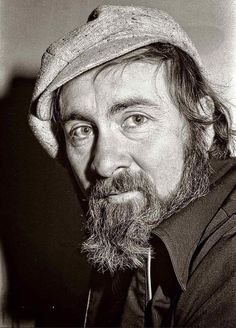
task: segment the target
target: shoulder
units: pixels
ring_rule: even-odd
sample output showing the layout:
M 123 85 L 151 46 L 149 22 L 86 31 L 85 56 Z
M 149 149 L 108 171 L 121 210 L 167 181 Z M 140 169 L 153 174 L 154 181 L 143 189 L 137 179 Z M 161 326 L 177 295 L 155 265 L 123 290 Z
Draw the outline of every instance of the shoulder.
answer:
M 224 326 L 233 327 L 236 320 L 236 215 L 234 214 L 225 219 L 224 223 L 219 226 L 216 225 L 214 230 L 210 232 L 203 242 L 199 246 L 197 254 L 193 257 L 188 284 L 185 292 L 180 297 L 177 307 L 177 320 L 181 320 L 181 324 L 185 323 L 191 326 L 204 327 L 209 326 L 220 327 Z M 181 314 L 178 318 L 178 313 Z

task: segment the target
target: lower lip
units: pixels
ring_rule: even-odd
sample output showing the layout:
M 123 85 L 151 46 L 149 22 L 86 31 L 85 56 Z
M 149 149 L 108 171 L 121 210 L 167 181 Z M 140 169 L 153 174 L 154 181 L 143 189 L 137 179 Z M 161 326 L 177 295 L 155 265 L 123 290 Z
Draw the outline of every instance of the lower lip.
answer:
M 140 199 L 141 201 L 142 197 L 142 194 L 140 192 L 136 191 L 129 191 L 131 192 L 126 192 L 118 194 L 112 194 L 108 196 L 109 201 L 113 203 L 122 203 L 130 200 L 137 199 L 137 200 Z

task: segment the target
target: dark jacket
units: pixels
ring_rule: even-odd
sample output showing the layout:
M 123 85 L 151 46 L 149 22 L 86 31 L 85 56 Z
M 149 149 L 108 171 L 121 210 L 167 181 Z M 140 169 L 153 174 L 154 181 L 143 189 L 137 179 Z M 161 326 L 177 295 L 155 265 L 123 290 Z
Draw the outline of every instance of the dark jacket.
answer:
M 230 159 L 225 161 L 215 161 L 212 165 L 214 172 L 211 178 L 211 189 L 208 195 L 197 200 L 159 225 L 153 232 L 151 242 L 155 253 L 151 266 L 151 279 L 153 295 L 151 302 L 148 297 L 147 270 L 146 266 L 135 271 L 119 272 L 112 278 L 108 273 L 103 274 L 94 272 L 89 297 L 87 316 L 87 326 L 92 327 L 160 327 L 236 327 L 236 189 L 236 159 Z

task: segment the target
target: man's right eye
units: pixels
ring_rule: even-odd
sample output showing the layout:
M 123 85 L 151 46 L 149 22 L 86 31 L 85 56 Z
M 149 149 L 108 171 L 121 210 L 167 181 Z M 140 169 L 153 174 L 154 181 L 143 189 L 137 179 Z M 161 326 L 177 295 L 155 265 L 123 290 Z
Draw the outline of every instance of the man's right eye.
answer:
M 75 128 L 70 131 L 70 138 L 71 138 L 73 143 L 80 142 L 82 142 L 86 140 L 92 136 L 94 134 L 93 127 L 85 125 L 84 126 L 80 126 Z

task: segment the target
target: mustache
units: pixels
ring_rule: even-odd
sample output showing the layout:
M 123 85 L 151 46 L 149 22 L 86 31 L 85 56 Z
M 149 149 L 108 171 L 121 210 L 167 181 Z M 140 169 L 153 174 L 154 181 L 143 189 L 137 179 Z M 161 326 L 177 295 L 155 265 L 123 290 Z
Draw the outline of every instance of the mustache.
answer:
M 138 172 L 132 172 L 128 169 L 129 170 L 123 171 L 112 177 L 104 179 L 97 180 L 94 185 L 92 185 L 88 191 L 89 197 L 98 200 L 102 198 L 105 198 L 112 194 L 117 193 L 117 194 L 126 192 L 137 191 L 142 192 L 145 196 L 151 192 L 149 191 L 154 192 L 155 187 L 151 179 L 142 171 Z

